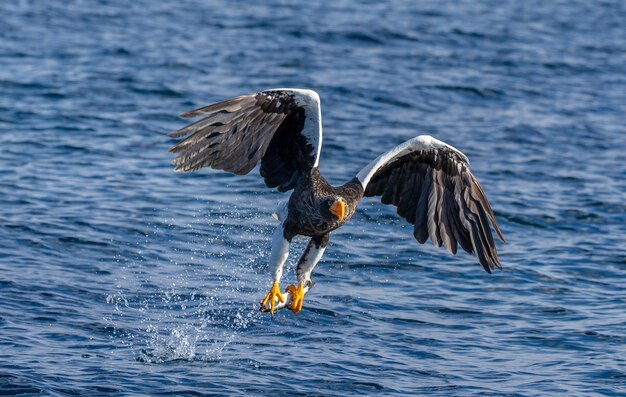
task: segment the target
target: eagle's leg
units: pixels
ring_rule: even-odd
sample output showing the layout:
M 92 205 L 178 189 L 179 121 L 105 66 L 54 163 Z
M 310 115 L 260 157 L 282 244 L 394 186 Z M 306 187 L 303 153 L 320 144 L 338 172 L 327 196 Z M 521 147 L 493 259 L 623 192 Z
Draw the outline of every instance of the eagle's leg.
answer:
M 272 242 L 272 248 L 270 256 L 270 265 L 274 270 L 274 277 L 273 284 L 270 290 L 263 300 L 259 303 L 261 304 L 260 310 L 265 312 L 268 311 L 273 315 L 275 308 L 276 302 L 286 302 L 281 292 L 279 284 L 283 271 L 283 266 L 289 254 L 290 240 L 285 236 L 285 232 L 282 222 L 276 229 L 273 235 Z
M 308 289 L 312 287 L 311 274 L 313 270 L 321 258 L 329 241 L 329 234 L 312 237 L 300 259 L 297 266 L 297 276 L 298 286 L 290 285 L 287 289 L 293 296 L 291 304 L 291 308 L 294 313 L 301 311 L 304 297 L 304 288 Z

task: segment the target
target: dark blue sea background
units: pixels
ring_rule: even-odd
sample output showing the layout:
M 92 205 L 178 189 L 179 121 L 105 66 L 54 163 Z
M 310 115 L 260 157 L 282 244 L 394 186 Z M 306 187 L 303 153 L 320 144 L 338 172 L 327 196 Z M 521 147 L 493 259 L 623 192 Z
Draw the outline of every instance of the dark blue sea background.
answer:
M 626 389 L 626 4 L 621 1 L 306 1 L 65 1 L 5 1 L 0 2 L 0 395 L 101 396 L 177 395 L 264 396 L 422 395 L 435 396 L 624 396 Z M 416 135 L 430 134 L 464 151 L 489 197 L 507 241 L 499 250 L 504 269 L 488 276 L 470 254 L 453 255 L 413 239 L 411 226 L 375 199 L 365 200 L 350 223 L 333 234 L 301 313 L 277 312 L 273 318 L 256 310 L 272 282 L 267 263 L 276 205 L 288 196 L 266 188 L 256 170 L 243 177 L 207 169 L 191 174 L 173 173 L 167 132 L 186 125 L 179 113 L 230 97 L 276 87 L 305 87 L 320 92 L 325 134 L 320 169 L 331 182 L 342 183 L 380 153 Z M 294 281 L 294 265 L 306 241 L 295 240 L 282 286 Z

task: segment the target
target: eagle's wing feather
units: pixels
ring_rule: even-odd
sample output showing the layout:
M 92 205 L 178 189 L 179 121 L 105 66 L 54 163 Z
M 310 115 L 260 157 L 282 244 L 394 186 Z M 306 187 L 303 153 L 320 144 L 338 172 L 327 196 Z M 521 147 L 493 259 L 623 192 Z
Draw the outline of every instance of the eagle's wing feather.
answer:
M 269 187 L 276 187 L 282 192 L 293 188 L 301 175 L 308 172 L 317 165 L 322 142 L 321 117 L 319 96 L 314 91 L 297 89 L 274 89 L 230 99 L 200 108 L 180 115 L 187 118 L 202 116 L 200 120 L 171 133 L 170 136 L 183 139 L 169 149 L 178 156 L 172 161 L 177 171 L 190 172 L 206 167 L 224 170 L 240 175 L 247 174 L 261 161 L 260 173 Z
M 469 253 L 475 253 L 481 266 L 489 273 L 495 267 L 501 268 L 490 226 L 494 229 L 500 239 L 504 240 L 488 201 L 480 185 L 469 169 L 469 162 L 466 156 L 456 149 L 429 136 L 419 136 L 382 155 L 363 169 L 357 176 L 363 187 L 365 196 L 381 196 L 382 203 L 396 205 L 398 214 L 414 225 L 414 238 L 422 244 L 429 238 L 438 247 L 443 244 L 449 252 L 456 254 L 458 245 Z

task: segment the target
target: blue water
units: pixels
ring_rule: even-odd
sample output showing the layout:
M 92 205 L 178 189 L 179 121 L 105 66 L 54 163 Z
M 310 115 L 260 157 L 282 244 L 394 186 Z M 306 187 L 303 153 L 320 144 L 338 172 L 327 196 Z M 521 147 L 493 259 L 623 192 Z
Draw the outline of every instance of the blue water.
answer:
M 626 389 L 626 6 L 621 1 L 414 1 L 252 2 L 236 1 L 4 1 L 0 3 L 0 395 L 244 395 L 257 396 L 410 395 L 467 396 L 625 395 Z M 320 168 L 330 181 L 342 183 L 384 150 L 418 134 L 429 133 L 463 150 L 491 201 L 508 243 L 499 247 L 504 270 L 488 276 L 469 254 L 449 255 L 445 250 L 415 243 L 409 225 L 375 200 L 366 200 L 350 223 L 333 234 L 328 251 L 314 274 L 315 285 L 298 316 L 283 310 L 272 318 L 257 312 L 257 303 L 271 285 L 267 263 L 275 205 L 287 196 L 266 189 L 256 171 L 242 178 L 210 170 L 185 175 L 172 172 L 166 133 L 185 124 L 176 114 L 204 104 L 262 89 L 285 86 L 313 88 L 321 94 L 325 129 Z M 293 265 L 305 241 L 295 242 L 283 285 L 294 279 Z

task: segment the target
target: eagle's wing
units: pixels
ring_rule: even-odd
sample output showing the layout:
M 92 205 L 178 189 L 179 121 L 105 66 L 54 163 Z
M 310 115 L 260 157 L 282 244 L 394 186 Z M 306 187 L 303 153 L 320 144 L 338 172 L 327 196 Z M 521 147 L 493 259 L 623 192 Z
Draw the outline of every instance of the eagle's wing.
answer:
M 468 253 L 474 252 L 483 268 L 490 273 L 494 266 L 501 268 L 489 223 L 503 242 L 503 236 L 496 222 L 495 217 L 483 190 L 467 166 L 469 162 L 466 156 L 455 148 L 429 136 L 419 136 L 404 143 L 379 157 L 358 173 L 357 177 L 363 186 L 365 196 L 381 196 L 382 204 L 392 204 L 397 206 L 397 213 L 414 226 L 414 236 L 419 243 L 424 243 L 429 237 L 438 248 L 443 243 L 450 253 L 457 254 L 457 243 Z
M 279 191 L 286 191 L 294 188 L 301 174 L 308 173 L 318 163 L 322 140 L 320 101 L 317 93 L 311 90 L 287 89 L 270 90 L 234 98 L 218 103 L 203 107 L 181 115 L 183 117 L 205 116 L 202 119 L 170 134 L 170 136 L 183 139 L 168 150 L 178 155 L 173 161 L 177 171 L 189 172 L 204 167 L 210 167 L 227 171 L 240 175 L 247 174 L 261 161 L 260 173 L 268 187 L 277 187 Z

